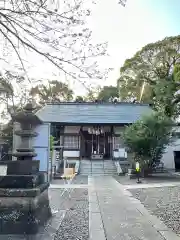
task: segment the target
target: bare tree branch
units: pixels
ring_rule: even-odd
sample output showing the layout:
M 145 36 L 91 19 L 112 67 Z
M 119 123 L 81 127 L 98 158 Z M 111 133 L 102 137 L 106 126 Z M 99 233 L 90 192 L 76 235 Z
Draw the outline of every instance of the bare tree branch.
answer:
M 23 48 L 29 52 L 33 52 L 43 57 L 59 69 L 60 71 L 74 79 L 84 82 L 85 78 L 101 79 L 106 77 L 107 74 L 110 69 L 106 69 L 100 71 L 96 58 L 106 55 L 107 44 L 93 44 L 92 37 L 92 32 L 86 25 L 86 20 L 91 14 L 91 10 L 89 6 L 90 0 L 87 5 L 86 1 L 80 0 L 68 0 L 70 1 L 62 0 L 7 0 L 5 1 L 0 1 L 0 33 L 9 43 L 9 47 L 13 49 L 18 57 L 24 71 L 25 71 L 24 56 L 20 53 Z

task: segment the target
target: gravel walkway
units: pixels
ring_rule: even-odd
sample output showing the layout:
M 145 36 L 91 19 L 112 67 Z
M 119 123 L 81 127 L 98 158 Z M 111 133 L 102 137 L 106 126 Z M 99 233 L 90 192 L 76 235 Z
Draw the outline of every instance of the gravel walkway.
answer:
M 88 193 L 88 189 L 74 189 L 69 200 L 67 196 L 64 196 L 64 197 L 60 204 L 58 204 L 61 209 L 61 210 L 65 209 L 69 209 L 66 212 L 65 216 L 59 228 L 55 237 L 55 240 L 88 240 L 89 236 L 89 212 Z M 55 195 L 57 190 L 53 190 Z
M 179 235 L 180 235 L 180 186 L 176 186 L 178 187 L 166 187 L 156 188 L 136 189 L 131 189 L 129 190 L 133 195 L 135 198 L 139 199 L 150 212 L 158 217 L 170 228 Z

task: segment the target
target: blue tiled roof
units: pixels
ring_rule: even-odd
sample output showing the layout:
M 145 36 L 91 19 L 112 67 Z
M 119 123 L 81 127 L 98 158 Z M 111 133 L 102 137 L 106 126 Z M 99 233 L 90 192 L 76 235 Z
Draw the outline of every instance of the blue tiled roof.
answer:
M 100 123 L 107 124 L 115 124 L 132 123 L 136 121 L 141 118 L 141 116 L 152 113 L 152 111 L 148 104 L 128 103 L 71 103 L 61 103 L 59 104 L 48 104 L 41 109 L 36 113 L 39 118 L 45 122 L 52 122 L 67 123 L 71 124 L 75 123 L 80 124 L 84 123 L 88 124 L 96 124 Z

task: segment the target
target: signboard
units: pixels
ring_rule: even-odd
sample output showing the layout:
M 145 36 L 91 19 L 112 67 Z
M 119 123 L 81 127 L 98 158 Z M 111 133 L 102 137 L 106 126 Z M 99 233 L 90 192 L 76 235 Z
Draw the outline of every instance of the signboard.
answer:
M 7 165 L 0 165 L 0 176 L 6 176 L 7 174 Z
M 139 162 L 136 162 L 136 171 L 139 172 L 140 171 L 140 167 Z

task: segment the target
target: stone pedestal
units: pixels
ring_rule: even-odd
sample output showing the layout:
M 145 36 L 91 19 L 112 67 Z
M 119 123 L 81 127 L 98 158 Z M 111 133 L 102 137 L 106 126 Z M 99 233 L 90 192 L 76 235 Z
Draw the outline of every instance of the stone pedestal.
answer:
M 30 189 L 0 189 L 0 234 L 35 234 L 38 232 L 39 226 L 43 225 L 51 215 L 51 211 L 49 206 L 48 189 L 48 183 L 40 185 L 38 188 Z
M 13 162 L 9 161 L 7 162 L 1 162 L 0 165 L 7 165 L 7 171 L 8 175 L 4 176 L 0 176 L 0 234 L 34 234 L 38 233 L 38 230 L 41 225 L 44 225 L 51 215 L 51 211 L 49 205 L 48 191 L 49 183 L 44 182 L 44 174 L 33 170 L 30 168 L 23 172 L 23 167 L 25 162 L 21 165 L 18 160 Z M 37 166 L 37 161 L 31 161 L 31 166 Z
M 40 226 L 45 224 L 51 215 L 49 204 L 48 191 L 49 183 L 45 183 L 44 174 L 39 171 L 40 161 L 32 159 L 37 156 L 32 146 L 32 138 L 37 136 L 37 134 L 34 130 L 35 126 L 42 123 L 41 122 L 34 113 L 32 104 L 28 104 L 23 111 L 19 112 L 13 116 L 13 120 L 20 123 L 22 129 L 14 132 L 16 135 L 20 136 L 21 140 L 20 144 L 13 154 L 17 159 L 16 161 L 0 161 L 0 166 L 1 170 L 0 177 L 0 234 L 36 234 Z M 6 174 L 3 172 L 7 168 Z M 3 169 L 3 165 L 7 167 Z

